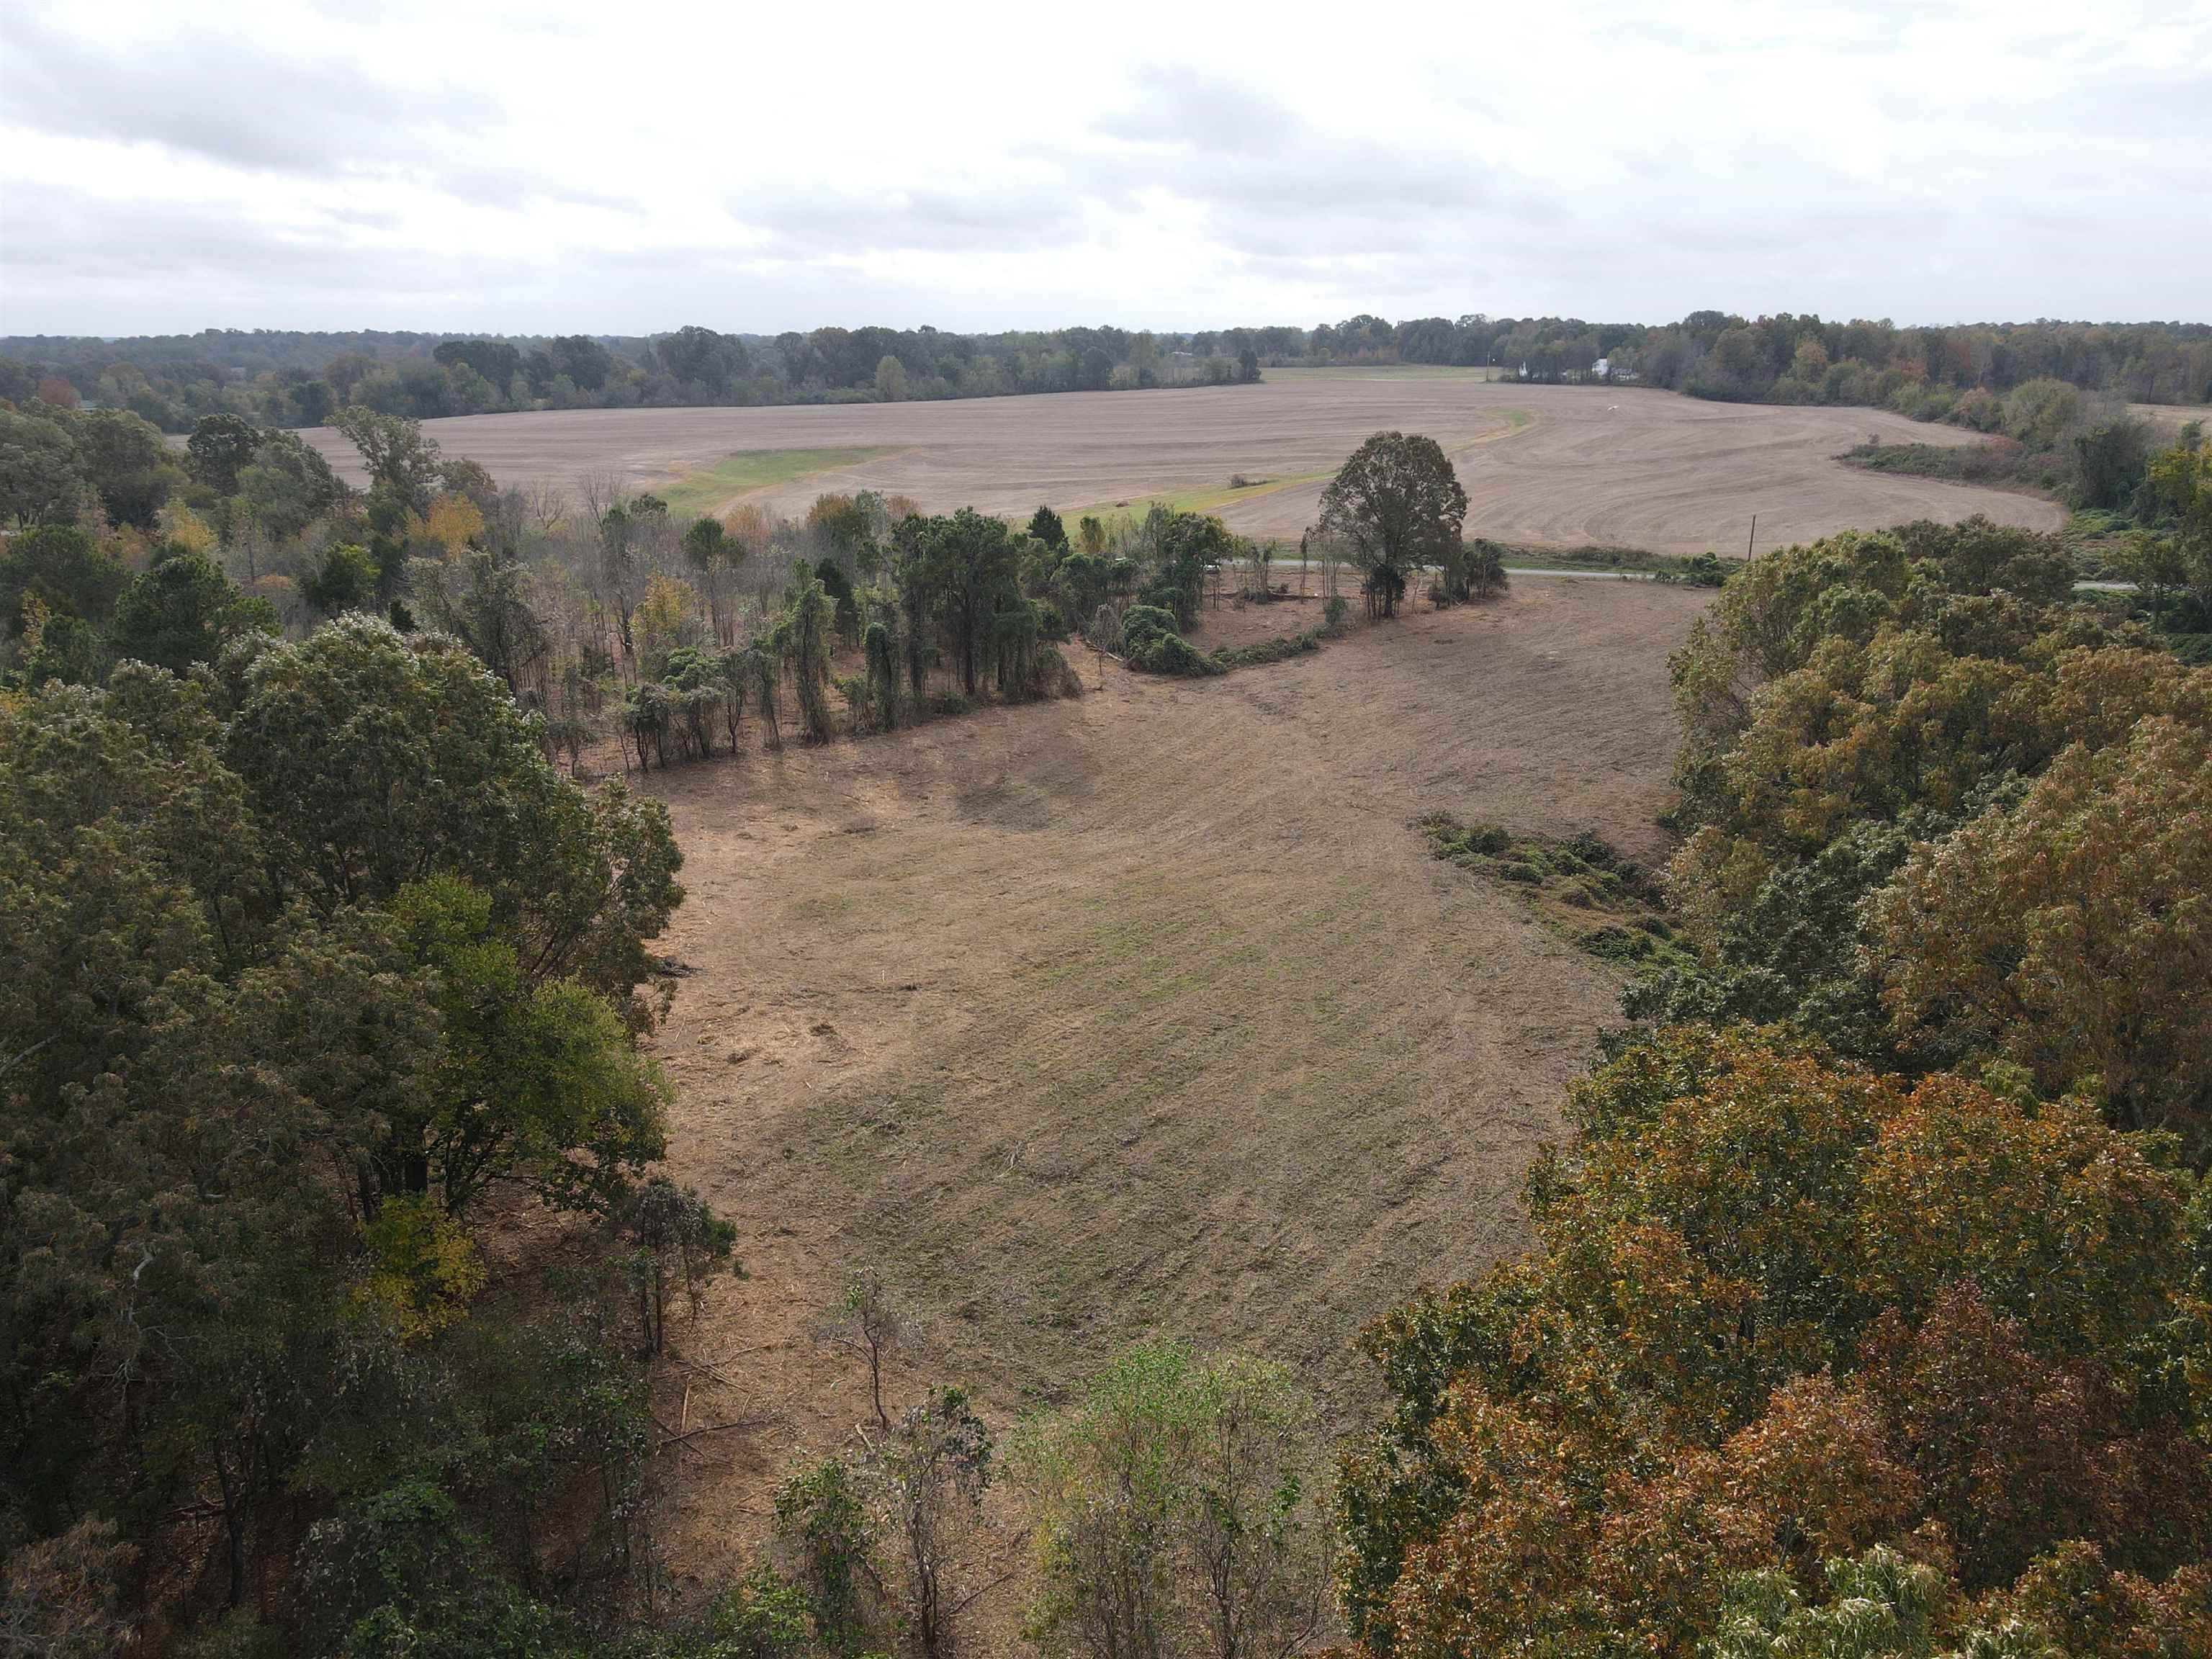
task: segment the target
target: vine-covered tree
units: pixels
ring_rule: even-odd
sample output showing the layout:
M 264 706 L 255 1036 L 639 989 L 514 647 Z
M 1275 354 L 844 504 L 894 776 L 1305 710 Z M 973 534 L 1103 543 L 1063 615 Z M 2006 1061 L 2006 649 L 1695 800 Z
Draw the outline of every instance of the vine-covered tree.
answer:
M 835 614 L 834 603 L 812 567 L 802 561 L 794 565 L 783 612 L 775 630 L 793 684 L 806 741 L 826 742 L 834 735 L 826 691 L 830 679 L 830 633 Z

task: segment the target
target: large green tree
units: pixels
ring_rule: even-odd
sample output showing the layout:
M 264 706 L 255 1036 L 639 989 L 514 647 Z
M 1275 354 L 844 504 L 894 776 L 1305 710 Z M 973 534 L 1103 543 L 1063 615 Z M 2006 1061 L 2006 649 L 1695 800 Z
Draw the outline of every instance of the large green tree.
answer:
M 1433 439 L 1392 431 L 1375 434 L 1355 452 L 1323 492 L 1317 529 L 1341 546 L 1346 557 L 1362 574 L 1370 613 L 1392 616 L 1413 571 L 1425 565 L 1445 568 L 1458 560 L 1468 498 L 1449 460 Z
M 26 600 L 33 600 L 49 614 L 68 614 L 104 628 L 114 603 L 131 579 L 127 568 L 108 544 L 75 525 L 40 525 L 16 532 L 0 546 L 0 615 L 9 635 L 20 634 L 27 622 Z
M 88 1508 L 126 1517 L 140 1535 L 181 1494 L 212 1492 L 231 1599 L 242 1595 L 246 1552 L 266 1503 L 310 1428 L 330 1367 L 348 1342 L 330 1273 L 356 1248 L 343 1197 L 355 1188 L 354 1154 L 377 1120 L 421 1086 L 438 1040 L 435 1015 L 413 994 L 390 935 L 362 917 L 330 930 L 294 930 L 263 901 L 252 867 L 261 838 L 239 783 L 216 756 L 216 724 L 197 690 L 154 669 L 125 667 L 109 693 L 54 689 L 0 716 L 0 1100 L 7 1130 L 8 1204 L 0 1217 L 9 1505 L 16 1522 L 43 1531 Z
M 421 515 L 428 512 L 443 461 L 438 444 L 423 434 L 417 422 L 354 404 L 339 411 L 333 423 L 355 444 L 369 474 L 373 490 L 404 511 Z
M 244 508 L 267 535 L 281 543 L 297 536 L 314 521 L 337 511 L 352 494 L 321 455 L 293 433 L 265 430 L 239 474 L 238 497 Z
M 249 464 L 263 440 L 264 433 L 241 416 L 227 411 L 203 416 L 195 424 L 185 443 L 188 469 L 194 482 L 222 496 L 238 492 L 240 471 Z
M 531 976 L 573 975 L 599 992 L 625 1000 L 654 974 L 644 942 L 659 934 L 683 894 L 675 877 L 681 862 L 664 808 L 612 784 L 590 797 L 559 775 L 546 755 L 540 720 L 520 712 L 503 685 L 459 641 L 437 634 L 410 641 L 378 619 L 356 616 L 264 652 L 246 668 L 228 734 L 228 756 L 271 824 L 279 852 L 270 863 L 276 885 L 329 914 L 347 904 L 386 903 L 404 886 L 441 872 L 459 877 L 490 897 L 493 917 Z
M 92 410 L 73 418 L 73 435 L 79 465 L 110 518 L 116 523 L 145 528 L 152 526 L 179 477 L 157 428 L 137 415 L 124 410 Z
M 0 518 L 21 526 L 65 521 L 74 515 L 88 486 L 69 429 L 56 418 L 35 416 L 0 407 Z
M 170 546 L 157 553 L 152 566 L 132 579 L 115 602 L 111 629 L 112 645 L 118 657 L 137 659 L 182 673 L 196 663 L 213 663 L 228 642 L 253 633 L 274 635 L 279 621 L 267 601 L 245 595 L 208 555 Z
M 488 1331 L 469 1314 L 489 1275 L 469 1226 L 485 1192 L 507 1187 L 567 1208 L 623 1212 L 630 1180 L 659 1148 L 664 1086 L 634 1038 L 648 944 L 678 896 L 665 816 L 615 795 L 592 800 L 550 773 L 527 722 L 455 642 L 348 623 L 191 678 L 125 661 L 104 690 L 53 686 L 0 702 L 0 1528 L 9 1541 L 68 1539 L 90 1516 L 112 1517 L 128 1552 L 88 1554 L 131 1579 L 125 1599 L 197 1579 L 233 1606 L 327 1610 L 338 1622 L 325 1632 L 299 1611 L 267 1633 L 272 1650 L 380 1651 L 384 1630 L 477 1628 L 465 1601 L 513 1632 L 544 1613 L 489 1570 L 492 1547 L 536 1583 L 535 1510 L 563 1502 L 580 1475 L 619 1559 L 647 1425 L 636 1378 L 614 1360 L 629 1343 L 593 1323 L 627 1288 L 560 1310 L 560 1334 L 540 1339 L 508 1311 Z M 388 1520 L 446 1516 L 419 1540 L 428 1559 L 480 1563 L 466 1583 L 398 1571 Z M 473 1533 L 456 1506 L 511 1529 L 495 1540 Z M 298 1571 L 312 1591 L 257 1594 Z

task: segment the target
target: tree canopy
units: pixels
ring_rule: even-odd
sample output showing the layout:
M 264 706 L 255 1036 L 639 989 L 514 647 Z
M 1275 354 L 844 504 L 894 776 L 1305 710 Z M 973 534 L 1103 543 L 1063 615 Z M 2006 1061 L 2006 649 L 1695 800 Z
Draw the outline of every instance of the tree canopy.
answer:
M 1443 566 L 1458 562 L 1467 503 L 1465 491 L 1440 447 L 1431 438 L 1384 431 L 1368 439 L 1333 478 L 1322 495 L 1317 531 L 1339 544 L 1352 563 L 1361 571 L 1370 613 L 1393 616 L 1413 568 L 1425 565 Z
M 1487 1652 L 1540 1638 L 1554 1652 L 1692 1654 L 1717 1636 L 1741 1576 L 1774 1572 L 1808 1600 L 1826 1600 L 1821 1564 L 1885 1547 L 1930 1570 L 1942 1629 L 1976 1623 L 1972 1595 L 2014 1598 L 2077 1542 L 2094 1547 L 2101 1571 L 2162 1577 L 2201 1557 L 2212 1536 L 2212 1469 L 2203 1443 L 2204 1400 L 2167 1388 L 2168 1370 L 2202 1341 L 2201 1285 L 2177 1271 L 2212 1211 L 2167 1150 L 2108 1127 L 2084 1101 L 2021 1104 L 1953 1077 L 1909 1088 L 1767 1034 L 1679 1029 L 1634 1045 L 1571 1091 L 1576 1156 L 1540 1163 L 1526 1191 L 1540 1248 L 1472 1285 L 1418 1297 L 1376 1325 L 1367 1344 L 1395 1399 L 1390 1423 L 1347 1458 L 1341 1503 L 1350 1550 L 1340 1583 L 1358 1635 L 1395 1656 Z
M 102 688 L 52 684 L 0 700 L 0 1107 L 6 1129 L 0 1248 L 8 1534 L 45 1539 L 112 1521 L 129 1544 L 100 1571 L 145 1584 L 193 1571 L 204 1549 L 222 1600 L 236 1607 L 301 1540 L 291 1506 L 304 1501 L 333 1518 L 307 1557 L 335 1571 L 344 1531 L 414 1492 L 447 1519 L 448 1547 L 469 1549 L 455 1493 L 487 1516 L 580 1458 L 613 1503 L 635 1477 L 633 1380 L 575 1309 L 557 1338 L 524 1321 L 514 1339 L 552 1345 L 484 1394 L 471 1308 L 489 1279 L 471 1227 L 484 1194 L 505 1186 L 585 1216 L 606 1215 L 661 1148 L 665 1085 L 636 1044 L 651 940 L 681 895 L 665 814 L 611 789 L 593 799 L 553 773 L 522 714 L 457 644 L 356 619 L 294 644 L 264 641 L 210 675 L 124 661 Z M 598 1427 L 553 1396 L 569 1362 L 603 1373 Z M 391 1584 L 362 1601 L 333 1589 L 327 1610 L 369 1616 Z M 10 1584 L 46 1557 L 12 1556 Z M 486 1505 L 496 1464 L 511 1497 Z

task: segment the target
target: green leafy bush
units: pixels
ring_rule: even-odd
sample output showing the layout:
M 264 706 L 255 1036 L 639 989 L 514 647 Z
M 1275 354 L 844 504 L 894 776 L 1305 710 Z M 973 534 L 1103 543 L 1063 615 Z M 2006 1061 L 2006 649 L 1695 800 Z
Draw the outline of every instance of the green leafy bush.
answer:
M 1123 618 L 1124 655 L 1130 666 L 1146 672 L 1190 677 L 1205 677 L 1225 672 L 1222 665 L 1189 644 L 1176 630 L 1173 613 L 1159 606 L 1142 604 L 1132 607 Z
M 1308 629 L 1292 635 L 1280 635 L 1250 645 L 1217 651 L 1213 658 L 1224 669 L 1266 665 L 1320 649 L 1319 630 Z

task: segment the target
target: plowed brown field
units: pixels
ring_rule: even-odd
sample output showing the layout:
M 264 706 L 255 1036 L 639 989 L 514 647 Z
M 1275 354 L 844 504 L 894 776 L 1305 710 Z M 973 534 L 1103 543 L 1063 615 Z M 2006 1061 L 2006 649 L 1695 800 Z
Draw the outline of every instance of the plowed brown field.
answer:
M 1937 443 L 1975 441 L 1974 434 L 1867 410 L 1719 404 L 1637 388 L 1525 386 L 1452 370 L 1273 369 L 1258 386 L 1038 396 L 943 403 L 524 413 L 426 422 L 441 446 L 482 463 L 503 483 L 570 483 L 584 474 L 612 471 L 635 485 L 678 482 L 737 453 L 867 447 L 888 452 L 754 490 L 761 504 L 796 514 L 823 490 L 867 488 L 907 495 L 931 512 L 963 506 L 1024 515 L 1042 501 L 1066 511 L 1162 497 L 1218 513 L 1241 532 L 1294 538 L 1312 520 L 1327 474 L 1371 432 L 1392 428 L 1431 434 L 1452 451 L 1470 497 L 1469 532 L 1535 546 L 1622 545 L 1672 553 L 1741 551 L 1753 513 L 1762 547 L 1924 516 L 1954 520 L 1974 513 L 2047 529 L 2064 520 L 2055 504 L 2016 493 L 1848 469 L 1832 458 L 1868 434 Z M 337 433 L 307 434 L 342 470 L 359 477 L 358 459 Z M 1238 474 L 1267 483 L 1231 493 L 1228 481 Z
M 1525 1242 L 1516 1184 L 1615 1001 L 1616 973 L 1547 932 L 1516 900 L 1431 858 L 1409 821 L 1431 808 L 1556 834 L 1591 828 L 1638 856 L 1656 856 L 1672 745 L 1664 659 L 1709 595 L 1650 583 L 1525 580 L 1497 603 L 1378 625 L 1290 662 L 1194 683 L 1106 672 L 1106 690 L 1052 705 L 991 710 L 902 733 L 654 775 L 686 854 L 687 899 L 665 945 L 689 970 L 657 1043 L 679 1090 L 673 1165 L 738 1221 L 749 1280 L 720 1285 L 681 1346 L 708 1368 L 686 1406 L 670 1385 L 662 1408 L 671 1425 L 750 1415 L 752 1427 L 689 1445 L 672 1474 L 677 1558 L 711 1574 L 763 1529 L 771 1478 L 799 1448 L 831 1445 L 866 1412 L 860 1369 L 808 1331 L 851 1267 L 878 1267 L 927 1323 L 921 1356 L 894 1379 L 902 1401 L 927 1376 L 969 1382 L 1000 1422 L 1148 1332 L 1249 1348 L 1296 1362 L 1346 1421 L 1367 1386 L 1349 1345 L 1360 1326 L 1420 1282 L 1466 1276 Z M 1277 605 L 1268 632 L 1311 620 Z

